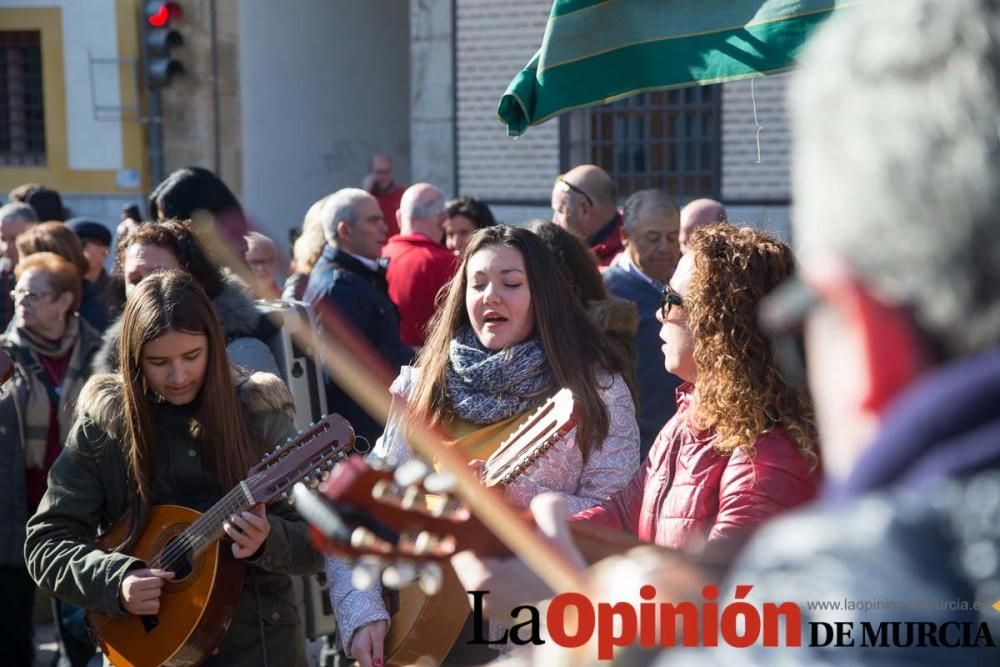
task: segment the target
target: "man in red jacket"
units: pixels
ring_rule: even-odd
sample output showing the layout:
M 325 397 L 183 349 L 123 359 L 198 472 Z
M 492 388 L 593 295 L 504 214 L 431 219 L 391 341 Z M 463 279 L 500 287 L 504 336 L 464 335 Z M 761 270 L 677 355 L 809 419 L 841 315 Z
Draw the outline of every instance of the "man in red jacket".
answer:
M 409 187 L 402 196 L 397 218 L 401 233 L 390 238 L 382 253 L 389 261 L 386 276 L 390 298 L 397 306 L 400 316 L 400 336 L 403 342 L 413 347 L 421 347 L 424 342 L 427 325 L 435 310 L 435 299 L 439 291 L 453 276 L 457 267 L 457 258 L 441 244 L 446 216 L 444 195 L 435 187 L 424 182 Z
M 396 215 L 405 189 L 403 186 L 395 183 L 393 177 L 391 160 L 388 156 L 381 154 L 376 154 L 371 157 L 369 171 L 364 180 L 364 189 L 375 197 L 383 214 L 383 218 L 388 228 L 388 233 L 390 237 L 400 233 Z

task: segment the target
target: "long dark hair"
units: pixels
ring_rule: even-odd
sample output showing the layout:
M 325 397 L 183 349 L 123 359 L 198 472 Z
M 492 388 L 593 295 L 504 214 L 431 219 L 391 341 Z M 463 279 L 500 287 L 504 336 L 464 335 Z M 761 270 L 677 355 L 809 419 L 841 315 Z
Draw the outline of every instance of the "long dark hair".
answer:
M 200 210 L 212 213 L 216 229 L 230 245 L 242 257 L 245 251 L 244 237 L 249 230 L 246 218 L 240 203 L 229 187 L 213 172 L 202 167 L 188 166 L 172 172 L 151 193 L 148 204 L 150 219 L 190 219 Z
M 170 331 L 206 335 L 208 358 L 205 381 L 196 399 L 195 434 L 208 452 L 207 460 L 221 488 L 226 491 L 240 482 L 254 463 L 249 432 L 237 394 L 225 349 L 225 339 L 221 325 L 209 298 L 193 277 L 180 271 L 157 271 L 141 281 L 128 301 L 123 314 L 119 352 L 124 393 L 125 451 L 129 480 L 139 508 L 133 515 L 129 539 L 133 540 L 144 526 L 150 505 L 154 472 L 152 467 L 156 440 L 152 401 L 146 389 L 141 363 L 143 350 L 146 344 Z
M 608 293 L 592 253 L 579 238 L 563 228 L 547 220 L 537 219 L 528 223 L 527 228 L 539 237 L 555 258 L 560 271 L 581 303 L 586 305 L 591 302 L 607 299 Z
M 551 254 L 537 236 L 526 229 L 498 225 L 481 229 L 472 235 L 464 253 L 457 274 L 447 289 L 442 306 L 432 321 L 428 338 L 418 357 L 417 365 L 422 370 L 408 407 L 412 417 L 424 420 L 432 426 L 438 425 L 452 414 L 446 391 L 446 375 L 449 363 L 449 344 L 459 331 L 471 325 L 465 303 L 467 284 L 467 266 L 470 258 L 485 247 L 499 245 L 515 249 L 522 255 L 525 264 L 535 333 L 544 349 L 556 387 L 567 387 L 571 389 L 579 405 L 582 416 L 577 429 L 577 441 L 585 460 L 593 447 L 599 447 L 608 434 L 610 419 L 607 409 L 600 397 L 597 376 L 598 372 L 619 373 L 618 364 L 604 337 L 587 316 L 578 300 L 571 297 L 572 290 L 560 273 Z

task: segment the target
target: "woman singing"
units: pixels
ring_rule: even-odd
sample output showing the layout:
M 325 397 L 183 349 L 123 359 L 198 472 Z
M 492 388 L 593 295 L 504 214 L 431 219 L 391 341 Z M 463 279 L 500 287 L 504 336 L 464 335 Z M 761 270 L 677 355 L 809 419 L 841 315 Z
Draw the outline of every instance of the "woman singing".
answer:
M 210 299 L 192 277 L 179 271 L 159 271 L 142 280 L 128 300 L 122 318 L 118 373 L 92 376 L 77 403 L 77 416 L 64 450 L 50 471 L 48 490 L 36 515 L 29 522 L 26 550 L 29 572 L 38 584 L 65 601 L 108 615 L 156 614 L 164 582 L 174 578 L 171 572 L 150 569 L 122 551 L 105 552 L 94 547 L 95 535 L 128 515 L 130 544 L 142 533 L 151 505 L 178 504 L 203 512 L 239 483 L 264 452 L 294 432 L 291 399 L 281 380 L 269 374 L 235 375 L 226 355 L 224 333 Z M 254 510 L 231 516 L 224 527 L 234 556 L 249 565 L 234 615 L 217 653 L 206 664 L 227 665 L 305 665 L 303 643 L 289 575 L 315 573 L 322 561 L 310 544 L 306 528 L 286 506 L 269 513 L 259 504 Z
M 527 229 L 493 225 L 473 234 L 415 367 L 405 367 L 390 389 L 394 401 L 386 428 L 374 454 L 399 464 L 412 456 L 406 440 L 406 420 L 420 420 L 443 428 L 470 459 L 486 459 L 516 427 L 521 419 L 563 386 L 573 390 L 581 416 L 580 423 L 522 475 L 503 489 L 511 504 L 524 508 L 535 495 L 548 490 L 561 493 L 575 512 L 599 503 L 622 488 L 638 466 L 638 432 L 631 393 L 620 375 L 622 369 L 607 340 L 588 318 L 542 241 Z M 352 589 L 349 569 L 338 561 L 330 560 L 331 595 L 345 649 L 363 665 L 380 664 L 388 617 L 378 590 L 359 591 Z

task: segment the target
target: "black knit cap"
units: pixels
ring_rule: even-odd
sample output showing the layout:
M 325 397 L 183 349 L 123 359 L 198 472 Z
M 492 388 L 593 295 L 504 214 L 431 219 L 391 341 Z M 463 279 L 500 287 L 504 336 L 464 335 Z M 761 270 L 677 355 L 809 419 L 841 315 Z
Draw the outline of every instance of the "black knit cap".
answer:
M 95 220 L 84 217 L 75 217 L 65 223 L 74 231 L 82 243 L 86 241 L 93 241 L 105 246 L 111 246 L 112 235 L 109 229 L 101 223 Z

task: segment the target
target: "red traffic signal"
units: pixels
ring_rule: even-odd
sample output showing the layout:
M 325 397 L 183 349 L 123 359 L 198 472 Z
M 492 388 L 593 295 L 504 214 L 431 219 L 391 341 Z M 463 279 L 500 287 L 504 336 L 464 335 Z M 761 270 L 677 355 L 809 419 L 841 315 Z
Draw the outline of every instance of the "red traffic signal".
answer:
M 147 21 L 150 26 L 158 28 L 166 26 L 172 20 L 181 18 L 183 14 L 183 10 L 179 4 L 175 2 L 152 2 L 147 5 Z

